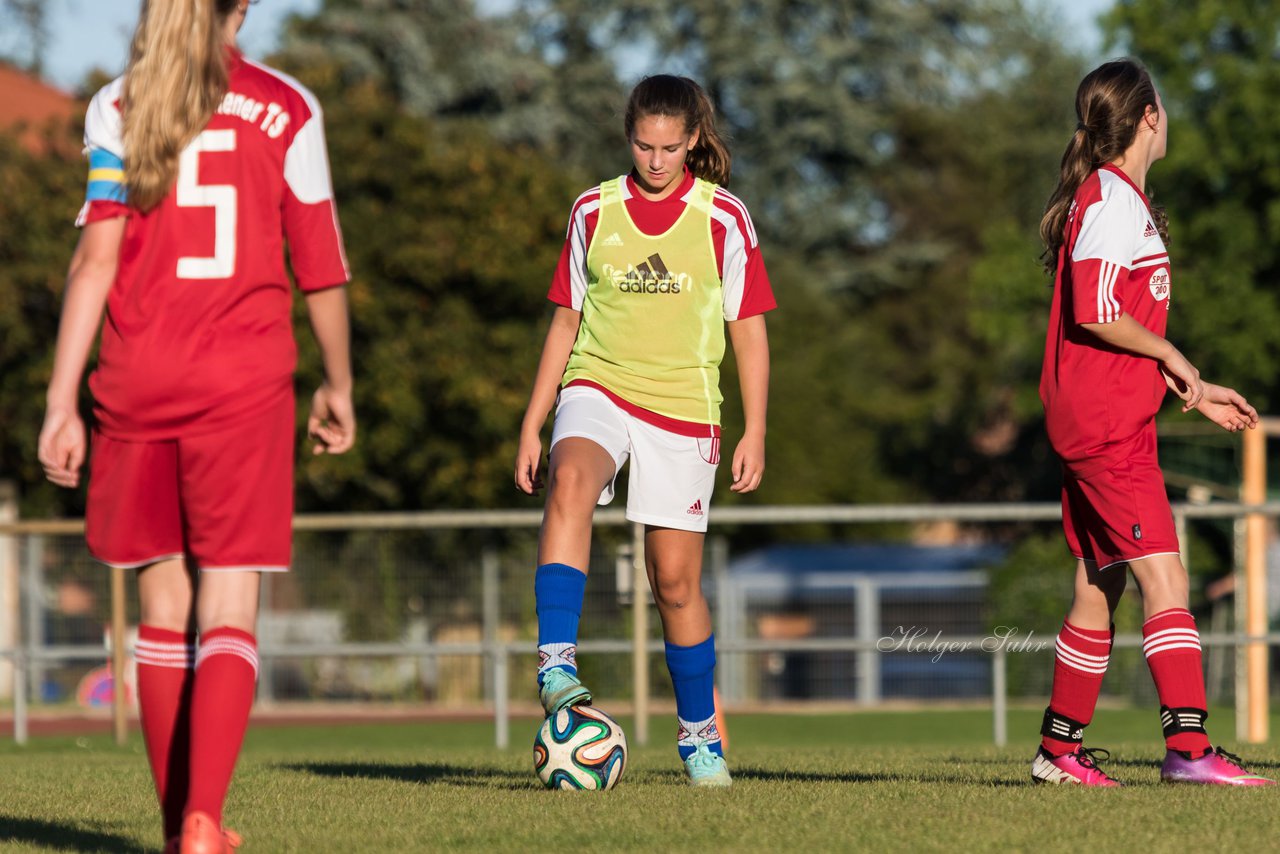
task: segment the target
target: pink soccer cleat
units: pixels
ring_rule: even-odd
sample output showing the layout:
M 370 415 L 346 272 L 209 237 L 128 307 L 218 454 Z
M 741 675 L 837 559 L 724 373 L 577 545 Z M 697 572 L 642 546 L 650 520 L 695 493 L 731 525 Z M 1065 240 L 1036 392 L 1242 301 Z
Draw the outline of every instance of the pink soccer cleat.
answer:
M 1242 767 L 1240 758 L 1226 751 L 1219 747 L 1193 760 L 1188 753 L 1170 749 L 1167 753 L 1161 768 L 1161 778 L 1162 782 L 1242 786 L 1261 786 L 1274 785 L 1275 781 L 1251 773 Z
M 179 846 L 179 854 L 233 854 L 235 848 L 241 845 L 241 837 L 233 831 L 221 827 L 206 812 L 194 811 L 184 817 Z
M 1032 780 L 1037 783 L 1072 784 L 1100 787 L 1117 787 L 1121 784 L 1104 773 L 1097 765 L 1098 760 L 1107 761 L 1110 757 L 1109 751 L 1098 748 L 1092 749 L 1080 747 L 1074 752 L 1055 757 L 1050 754 L 1041 745 L 1032 763 Z

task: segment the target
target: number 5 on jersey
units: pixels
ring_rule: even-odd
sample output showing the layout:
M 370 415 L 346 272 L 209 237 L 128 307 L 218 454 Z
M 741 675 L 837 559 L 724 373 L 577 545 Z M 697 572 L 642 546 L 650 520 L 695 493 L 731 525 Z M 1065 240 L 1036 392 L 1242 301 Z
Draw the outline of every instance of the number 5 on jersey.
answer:
M 213 207 L 215 216 L 214 254 L 210 257 L 180 257 L 177 262 L 177 277 L 181 279 L 226 279 L 234 275 L 236 258 L 237 213 L 237 189 L 231 185 L 201 184 L 199 180 L 199 157 L 202 152 L 233 152 L 236 148 L 236 132 L 232 129 L 204 130 L 185 148 L 180 156 L 176 194 L 176 204 L 180 207 Z

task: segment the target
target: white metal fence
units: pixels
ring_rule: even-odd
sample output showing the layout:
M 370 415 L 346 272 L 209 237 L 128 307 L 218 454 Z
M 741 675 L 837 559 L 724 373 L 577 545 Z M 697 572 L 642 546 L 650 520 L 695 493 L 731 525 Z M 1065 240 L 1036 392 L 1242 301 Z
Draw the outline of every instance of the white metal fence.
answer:
M 496 744 L 508 744 L 513 672 L 532 678 L 534 644 L 518 630 L 532 615 L 532 542 L 542 513 L 532 510 L 319 515 L 297 517 L 294 527 L 299 541 L 338 564 L 350 560 L 347 574 L 330 572 L 323 583 L 336 598 L 381 597 L 391 605 L 352 610 L 363 621 L 351 640 L 335 640 L 324 610 L 293 607 L 305 599 L 296 581 L 275 581 L 265 586 L 260 644 L 263 702 L 280 691 L 289 667 L 324 665 L 336 673 L 355 662 L 386 661 L 438 675 L 460 659 L 482 659 L 478 686 L 494 718 Z M 743 616 L 727 587 L 727 528 L 750 540 L 751 526 L 825 525 L 848 526 L 953 522 L 968 526 L 1053 522 L 1061 517 L 1058 504 L 960 504 L 722 508 L 713 514 L 706 577 L 715 608 L 722 688 L 730 702 L 743 700 L 744 662 L 753 656 L 851 656 L 852 696 L 864 704 L 876 703 L 885 656 L 934 656 L 934 650 L 891 643 L 896 627 L 881 624 L 877 600 L 884 582 L 852 577 L 828 583 L 855 590 L 848 634 L 836 637 L 757 638 L 732 623 Z M 26 741 L 31 704 L 48 683 L 40 674 L 72 662 L 102 662 L 112 652 L 100 629 L 105 598 L 111 600 L 113 621 L 122 625 L 129 618 L 120 583 L 107 593 L 105 570 L 90 565 L 81 545 L 82 523 L 75 521 L 6 521 L 0 516 L 0 669 L 0 693 L 10 685 L 15 740 Z M 652 688 L 651 659 L 662 652 L 649 605 L 645 575 L 641 531 L 614 509 L 596 513 L 598 548 L 593 561 L 593 578 L 610 562 L 616 569 L 614 590 L 594 581 L 587 589 L 611 622 L 609 636 L 586 637 L 579 646 L 584 659 L 629 656 L 634 741 L 647 742 Z M 1264 656 L 1280 634 L 1213 631 L 1201 633 L 1206 651 L 1235 650 L 1237 733 L 1242 740 L 1266 739 L 1267 670 L 1245 667 L 1246 656 Z M 993 643 L 990 633 L 949 634 L 939 642 L 985 660 L 995 744 L 1006 742 L 1010 656 L 1022 653 L 1015 642 Z M 1237 572 L 1257 557 L 1255 541 L 1244 536 L 1245 521 L 1280 516 L 1280 502 L 1173 505 L 1184 547 L 1189 519 L 1234 520 Z M 66 643 L 49 625 L 47 600 L 53 594 L 80 600 L 92 636 Z M 1266 595 L 1264 579 L 1241 585 L 1238 613 Z M 922 576 L 892 584 L 984 584 L 979 574 L 930 580 Z M 303 613 L 284 629 L 272 626 L 273 613 Z M 1118 635 L 1117 649 L 1141 647 L 1140 636 Z M 422 570 L 411 551 L 420 546 L 434 554 Z M 419 590 L 434 573 L 443 587 Z M 1069 579 L 1069 559 L 1065 554 L 1057 570 Z M 445 605 L 468 611 L 462 615 L 441 611 Z M 49 584 L 54 575 L 64 580 L 55 591 Z M 361 573 L 377 571 L 385 578 L 364 578 Z M 618 687 L 621 668 L 609 667 Z M 1051 669 L 1051 642 L 1044 666 Z M 393 536 L 410 538 L 394 546 Z

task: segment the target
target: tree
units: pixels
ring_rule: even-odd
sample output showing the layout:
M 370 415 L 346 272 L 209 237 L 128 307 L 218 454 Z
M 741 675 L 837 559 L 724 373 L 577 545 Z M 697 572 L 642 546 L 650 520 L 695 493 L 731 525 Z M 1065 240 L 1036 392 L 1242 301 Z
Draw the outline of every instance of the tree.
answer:
M 616 115 L 622 94 L 606 52 L 596 49 L 570 25 L 564 30 L 555 62 L 548 57 L 548 33 L 527 15 L 480 15 L 473 0 L 327 0 L 314 16 L 293 19 L 282 42 L 281 60 L 290 67 L 332 66 L 346 86 L 371 83 L 386 91 L 392 100 L 409 113 L 441 124 L 472 124 L 502 144 L 531 146 L 554 158 L 560 169 L 576 170 L 601 164 L 602 141 L 621 138 Z
M 1154 201 L 1168 208 L 1173 277 L 1170 334 L 1208 379 L 1238 386 L 1262 412 L 1280 407 L 1280 380 L 1274 368 L 1280 356 L 1280 172 L 1280 117 L 1271 104 L 1280 82 L 1277 45 L 1280 34 L 1280 9 L 1273 4 L 1227 4 L 1201 0 L 1129 0 L 1119 3 L 1105 20 L 1110 40 L 1142 59 L 1151 69 L 1170 119 L 1169 153 L 1165 161 L 1154 165 L 1149 179 Z
M 505 146 L 472 128 L 452 128 L 409 115 L 372 82 L 347 89 L 336 67 L 321 75 L 313 68 L 306 80 L 324 102 L 337 197 L 354 279 L 350 292 L 353 313 L 357 411 L 363 427 L 356 451 L 346 456 L 300 466 L 300 506 L 369 509 L 499 506 L 512 504 L 511 470 L 520 419 L 545 330 L 545 292 L 557 257 L 575 188 L 551 164 L 530 148 Z M 303 354 L 298 392 L 311 393 L 320 363 L 308 335 L 299 333 Z
M 32 153 L 13 136 L 0 133 L 0 224 L 0 318 L 0 464 L 0 476 L 15 477 L 20 482 L 24 513 L 42 515 L 80 510 L 84 506 L 76 494 L 55 488 L 45 481 L 34 451 L 43 416 L 45 390 L 51 368 L 63 282 L 76 237 L 73 221 L 84 194 L 84 168 L 82 160 L 67 153 L 72 146 L 52 143 L 43 154 Z
M 954 0 L 834 2 L 823 0 L 765 0 L 728 4 L 712 0 L 640 0 L 603 6 L 583 0 L 530 0 L 525 8 L 553 10 L 556 20 L 576 23 L 603 43 L 626 46 L 650 58 L 643 70 L 684 72 L 701 81 L 720 109 L 724 129 L 733 140 L 736 163 L 731 185 L 754 209 L 767 243 L 785 244 L 805 259 L 811 276 L 828 288 L 870 296 L 899 289 L 918 267 L 937 262 L 943 250 L 917 234 L 906 234 L 872 178 L 877 171 L 896 169 L 895 117 L 906 108 L 949 109 L 985 75 L 999 74 L 1005 56 L 991 57 L 995 33 L 1024 18 L 1017 3 L 998 0 L 976 3 Z M 576 28 L 563 23 L 559 44 Z

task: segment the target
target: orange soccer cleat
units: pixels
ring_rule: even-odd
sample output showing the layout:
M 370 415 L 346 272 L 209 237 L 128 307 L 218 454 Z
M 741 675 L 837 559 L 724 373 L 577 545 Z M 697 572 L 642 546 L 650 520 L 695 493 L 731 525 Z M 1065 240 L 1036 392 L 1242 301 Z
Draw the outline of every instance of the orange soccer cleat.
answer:
M 193 811 L 184 818 L 182 828 L 179 854 L 233 854 L 233 850 L 241 844 L 241 837 L 233 831 L 221 828 L 207 812 Z

